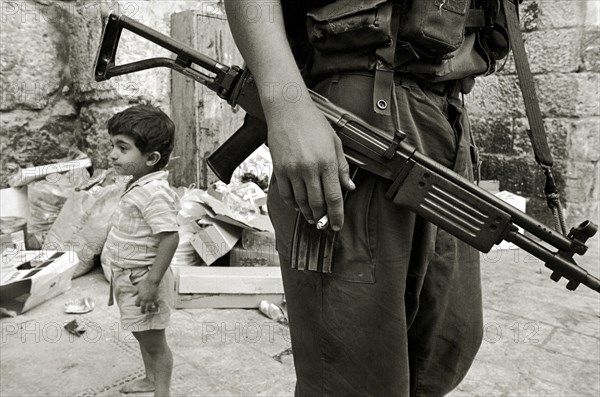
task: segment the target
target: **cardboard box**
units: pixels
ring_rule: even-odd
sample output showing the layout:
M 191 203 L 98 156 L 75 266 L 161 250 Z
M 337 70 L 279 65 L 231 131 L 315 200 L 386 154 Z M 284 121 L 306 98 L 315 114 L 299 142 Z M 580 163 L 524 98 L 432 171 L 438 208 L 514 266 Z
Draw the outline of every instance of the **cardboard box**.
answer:
M 274 233 L 269 231 L 258 231 L 251 229 L 243 229 L 240 241 L 232 249 L 230 253 L 230 266 L 280 266 L 279 255 L 276 249 L 276 242 Z
M 227 266 L 211 267 L 204 266 L 196 267 L 188 267 L 178 267 L 179 276 L 178 293 L 233 294 L 257 294 L 261 293 L 274 294 L 283 293 L 283 287 L 281 275 L 281 271 L 279 267 L 263 267 L 259 268 L 245 267 L 231 267 Z
M 191 236 L 190 242 L 203 261 L 208 265 L 210 265 L 230 251 L 240 238 L 242 232 L 240 228 L 226 223 L 207 218 L 203 218 L 197 221 L 198 231 Z
M 38 305 L 70 289 L 72 276 L 76 269 L 79 262 L 77 255 L 72 252 L 5 250 L 1 256 L 0 307 L 15 311 L 19 314 L 25 312 Z
M 217 309 L 257 309 L 261 301 L 265 300 L 272 303 L 281 304 L 284 298 L 284 294 L 177 294 L 175 301 L 175 309 L 204 309 L 208 308 Z
M 276 241 L 274 232 L 270 231 L 259 231 L 251 229 L 242 229 L 241 243 L 243 248 L 247 249 L 251 249 L 263 246 L 270 246 L 275 247 Z
M 245 249 L 242 243 L 237 243 L 232 249 L 230 253 L 230 267 L 241 266 L 279 266 L 280 264 L 279 256 L 274 243 L 272 244 L 255 245 Z
M 265 300 L 278 303 L 283 301 L 283 284 L 279 267 L 262 267 L 258 268 L 242 267 L 215 266 L 211 267 L 202 266 L 198 267 L 184 266 L 179 266 L 174 268 L 176 279 L 176 293 L 175 308 L 257 308 L 261 300 Z
M 204 191 L 196 189 L 189 192 L 187 198 L 189 201 L 198 203 L 204 206 L 207 216 L 214 220 L 230 224 L 240 228 L 251 229 L 259 231 L 269 231 L 273 232 L 273 227 L 268 216 L 266 215 L 258 215 L 251 219 L 243 219 L 239 217 L 232 211 L 228 207 L 225 203 L 212 196 Z

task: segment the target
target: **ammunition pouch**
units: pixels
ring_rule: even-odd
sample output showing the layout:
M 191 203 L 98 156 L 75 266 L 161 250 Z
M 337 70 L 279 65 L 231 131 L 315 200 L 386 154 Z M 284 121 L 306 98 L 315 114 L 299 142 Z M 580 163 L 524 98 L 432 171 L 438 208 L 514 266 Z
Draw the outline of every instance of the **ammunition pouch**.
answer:
M 365 49 L 392 44 L 391 24 L 389 19 L 390 15 L 381 12 L 380 8 L 387 0 L 341 0 L 307 13 L 307 28 L 309 41 L 316 50 L 336 52 Z
M 310 11 L 307 15 L 307 29 L 308 39 L 314 49 L 311 75 L 318 75 L 344 71 L 359 70 L 373 70 L 376 65 L 375 49 L 392 45 L 391 12 L 383 11 L 382 6 L 389 0 L 338 0 L 323 7 Z
M 470 0 L 403 0 L 398 35 L 398 41 L 412 47 L 417 55 L 430 58 L 443 59 L 449 58 L 463 44 L 468 15 Z
M 510 49 L 505 16 L 501 2 L 510 0 L 336 0 L 326 5 L 308 12 L 306 24 L 308 40 L 313 48 L 312 59 L 306 74 L 312 76 L 349 71 L 374 70 L 381 67 L 382 62 L 393 68 L 421 59 L 426 62 L 440 62 L 452 58 L 464 42 L 466 33 L 477 32 L 477 49 L 489 64 L 488 73 L 494 70 L 495 62 L 506 57 Z M 394 59 L 381 59 L 382 49 L 395 45 Z M 392 15 L 399 20 L 392 22 Z M 397 35 L 393 32 L 396 23 Z M 391 13 L 392 3 L 395 10 Z

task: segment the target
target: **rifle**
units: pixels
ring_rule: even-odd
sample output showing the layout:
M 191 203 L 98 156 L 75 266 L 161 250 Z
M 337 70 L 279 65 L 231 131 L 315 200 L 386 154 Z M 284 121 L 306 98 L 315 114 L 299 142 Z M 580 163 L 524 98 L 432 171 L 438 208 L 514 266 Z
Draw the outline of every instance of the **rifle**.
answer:
M 590 221 L 584 221 L 565 236 L 546 226 L 449 169 L 422 154 L 403 141 L 406 135 L 400 131 L 396 131 L 394 138 L 390 139 L 387 133 L 369 124 L 320 95 L 309 90 L 311 97 L 341 139 L 348 161 L 392 182 L 386 196 L 395 203 L 412 211 L 484 253 L 489 252 L 493 245 L 505 240 L 510 242 L 541 260 L 552 272 L 550 278 L 556 282 L 563 277 L 568 280 L 566 288 L 574 291 L 581 283 L 600 293 L 600 280 L 575 263 L 573 255 L 584 255 L 587 250 L 586 241 L 597 233 L 598 227 Z M 234 170 L 257 148 L 266 141 L 267 129 L 255 81 L 247 69 L 222 64 L 175 40 L 125 16 L 110 14 L 107 18 L 96 60 L 94 75 L 96 81 L 104 81 L 116 76 L 157 67 L 168 67 L 206 86 L 232 106 L 240 105 L 247 113 L 244 125 L 209 157 L 208 164 L 221 180 L 229 182 Z M 174 53 L 176 58 L 153 58 L 121 65 L 115 65 L 115 58 L 122 29 L 126 29 Z M 557 251 L 552 251 L 528 236 L 518 232 L 519 226 Z

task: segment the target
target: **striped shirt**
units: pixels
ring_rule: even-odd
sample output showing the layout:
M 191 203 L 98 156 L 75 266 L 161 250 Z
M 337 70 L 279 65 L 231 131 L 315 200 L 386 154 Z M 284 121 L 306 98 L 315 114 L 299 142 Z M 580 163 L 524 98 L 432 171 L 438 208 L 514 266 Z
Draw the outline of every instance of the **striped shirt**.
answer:
M 102 252 L 102 261 L 108 265 L 123 268 L 134 268 L 152 265 L 156 256 L 160 240 L 156 234 L 163 232 L 177 232 L 178 228 L 176 216 L 180 208 L 178 196 L 167 181 L 168 171 L 158 171 L 146 175 L 129 185 L 121 196 L 118 206 L 111 220 L 112 225 Z

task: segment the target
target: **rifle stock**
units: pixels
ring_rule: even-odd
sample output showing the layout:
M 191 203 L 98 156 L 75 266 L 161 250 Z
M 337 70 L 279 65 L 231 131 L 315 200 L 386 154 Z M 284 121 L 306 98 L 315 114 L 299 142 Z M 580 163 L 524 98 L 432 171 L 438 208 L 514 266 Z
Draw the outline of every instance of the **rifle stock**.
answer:
M 362 168 L 392 181 L 387 196 L 396 204 L 407 208 L 483 252 L 489 252 L 493 245 L 507 240 L 540 259 L 552 270 L 551 278 L 556 282 L 563 277 L 568 278 L 567 289 L 573 290 L 582 284 L 600 293 L 600 280 L 576 264 L 573 258 L 574 254 L 582 255 L 587 251 L 586 241 L 597 232 L 597 225 L 587 221 L 572 229 L 568 236 L 558 233 L 447 168 L 420 153 L 402 140 L 403 134 L 399 131 L 393 141 L 387 133 L 372 126 L 316 93 L 309 91 L 312 98 L 341 139 L 347 159 Z M 155 67 L 169 67 L 205 85 L 233 106 L 238 105 L 247 112 L 244 125 L 209 157 L 208 164 L 222 181 L 229 182 L 234 170 L 257 148 L 266 141 L 267 130 L 255 83 L 248 71 L 218 63 L 191 48 L 124 16 L 119 17 L 111 13 L 107 20 L 95 67 L 95 77 L 98 82 L 114 76 Z M 156 58 L 118 66 L 114 64 L 120 32 L 125 28 L 175 53 L 177 59 Z M 556 253 L 528 237 L 517 232 L 517 226 L 552 246 Z M 215 75 L 210 76 L 192 67 L 192 64 L 202 67 Z

